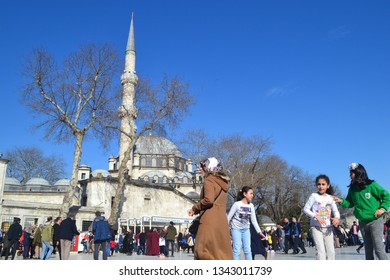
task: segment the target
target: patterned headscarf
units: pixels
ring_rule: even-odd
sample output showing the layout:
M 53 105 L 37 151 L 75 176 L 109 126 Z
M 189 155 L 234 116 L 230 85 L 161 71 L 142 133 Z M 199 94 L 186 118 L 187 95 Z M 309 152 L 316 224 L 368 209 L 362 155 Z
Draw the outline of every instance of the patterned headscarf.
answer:
M 215 157 L 211 157 L 201 161 L 200 164 L 201 168 L 206 172 L 222 172 L 223 168 L 221 162 L 217 159 Z

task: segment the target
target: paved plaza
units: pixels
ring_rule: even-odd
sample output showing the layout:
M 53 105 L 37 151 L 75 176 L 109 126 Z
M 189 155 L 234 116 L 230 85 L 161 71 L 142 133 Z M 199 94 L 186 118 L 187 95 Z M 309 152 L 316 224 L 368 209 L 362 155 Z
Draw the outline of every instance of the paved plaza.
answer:
M 108 258 L 109 261 L 122 260 L 147 260 L 154 261 L 159 260 L 163 261 L 186 260 L 193 260 L 193 254 L 185 252 L 177 252 L 174 257 L 170 257 L 161 259 L 157 256 L 150 256 L 133 254 L 132 256 L 120 253 L 116 253 L 111 257 Z M 315 247 L 309 247 L 306 254 L 285 254 L 279 251 L 273 253 L 269 253 L 269 257 L 268 260 L 315 260 Z M 356 251 L 357 247 L 353 246 L 347 246 L 349 247 L 336 248 L 336 260 L 365 260 L 363 248 L 359 255 Z M 93 260 L 93 254 L 85 254 L 81 253 L 71 252 L 70 257 L 71 260 Z M 50 260 L 58 260 L 58 255 L 52 255 Z M 256 255 L 256 260 L 264 260 L 263 256 L 259 255 Z M 22 256 L 18 256 L 14 259 L 23 260 Z M 241 259 L 244 260 L 244 256 L 245 255 L 241 254 Z M 102 254 L 101 252 L 99 258 L 102 259 Z M 35 259 L 25 261 L 36 261 Z M 0 260 L 0 261 L 4 261 L 4 257 Z M 390 252 L 388 256 L 390 260 Z

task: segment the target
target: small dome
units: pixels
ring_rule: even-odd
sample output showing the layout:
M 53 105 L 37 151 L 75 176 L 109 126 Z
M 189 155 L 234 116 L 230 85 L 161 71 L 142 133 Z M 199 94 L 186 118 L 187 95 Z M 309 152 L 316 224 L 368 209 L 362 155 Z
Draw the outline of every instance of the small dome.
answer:
M 107 170 L 101 169 L 96 169 L 98 170 L 94 170 L 92 173 L 92 176 L 95 177 L 97 177 L 97 174 L 100 173 L 101 173 L 103 177 L 107 177 L 111 175 L 110 174 Z
M 49 182 L 46 179 L 42 178 L 32 178 L 26 182 L 26 186 L 51 186 Z
M 17 186 L 21 186 L 22 185 L 20 181 L 13 177 L 6 177 L 5 180 L 4 184 L 7 185 Z
M 144 173 L 139 177 L 143 177 L 148 176 L 150 178 L 154 177 L 155 176 L 162 177 L 166 176 L 165 174 L 159 171 L 149 171 Z
M 179 171 L 180 172 L 176 172 L 174 177 L 182 178 L 186 177 L 192 179 L 193 175 L 189 172 Z
M 201 197 L 200 196 L 197 192 L 193 191 L 190 192 L 185 195 L 191 199 L 196 200 L 197 200 Z
M 57 181 L 54 185 L 55 186 L 69 186 L 70 184 L 70 180 L 68 179 L 61 179 Z
M 151 135 L 147 136 L 141 136 L 137 141 L 135 145 L 134 151 L 135 153 L 144 154 L 162 154 L 164 155 L 169 154 L 173 154 L 179 157 L 182 157 L 182 155 L 178 148 L 174 143 L 169 140 L 165 138 Z

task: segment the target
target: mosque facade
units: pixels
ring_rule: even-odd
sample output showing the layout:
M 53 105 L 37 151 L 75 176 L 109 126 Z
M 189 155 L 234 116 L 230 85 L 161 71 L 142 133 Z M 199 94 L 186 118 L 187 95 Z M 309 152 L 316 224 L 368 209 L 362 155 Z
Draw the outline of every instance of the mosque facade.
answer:
M 187 227 L 192 219 L 187 214 L 187 210 L 198 200 L 201 187 L 201 176 L 193 169 L 191 160 L 185 159 L 175 144 L 166 138 L 150 135 L 139 138 L 133 150 L 132 156 L 128 164 L 129 176 L 124 193 L 124 202 L 119 221 L 120 231 L 130 227 L 150 228 L 164 226 L 173 221 L 180 227 Z M 21 218 L 21 223 L 24 228 L 32 224 L 43 224 L 48 216 L 57 217 L 65 194 L 70 183 L 69 179 L 62 179 L 52 184 L 42 178 L 32 178 L 23 185 L 15 178 L 5 176 L 9 160 L 0 158 L 0 223 L 2 231 L 6 231 L 16 216 Z M 120 151 L 117 157 L 111 156 L 108 160 L 108 170 L 102 169 L 93 170 L 87 165 L 79 165 L 77 196 L 78 203 L 71 207 L 71 211 L 75 211 L 77 228 L 81 231 L 87 231 L 95 216 L 95 211 L 101 211 L 107 219 L 110 215 L 113 200 L 118 182 L 118 169 L 125 150 L 128 146 L 128 140 L 122 134 L 119 141 Z M 125 69 L 121 79 L 123 89 L 122 102 L 122 110 L 135 110 L 134 97 L 134 89 L 137 83 L 137 78 L 135 70 L 135 52 L 133 19 L 132 17 L 126 52 Z M 122 116 L 122 129 L 130 134 L 136 130 L 135 117 Z

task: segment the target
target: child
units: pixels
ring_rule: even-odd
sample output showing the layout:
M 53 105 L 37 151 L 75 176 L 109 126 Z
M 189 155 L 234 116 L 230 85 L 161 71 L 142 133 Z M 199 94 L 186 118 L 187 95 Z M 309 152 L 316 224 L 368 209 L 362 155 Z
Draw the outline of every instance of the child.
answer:
M 88 253 L 87 246 L 87 242 L 88 242 L 86 238 L 87 237 L 84 237 L 81 242 L 81 243 L 83 246 L 82 254 L 83 253 Z
M 335 260 L 334 240 L 332 224 L 336 227 L 339 222 L 340 214 L 334 201 L 331 195 L 333 194 L 333 189 L 331 185 L 328 176 L 324 175 L 318 175 L 315 182 L 316 182 L 318 192 L 311 194 L 304 207 L 303 211 L 311 218 L 310 223 L 312 237 L 316 248 L 318 260 Z M 332 213 L 335 218 L 330 218 Z
M 239 260 L 240 252 L 242 247 L 243 247 L 246 260 L 252 260 L 251 245 L 250 224 L 249 220 L 251 221 L 257 232 L 261 237 L 265 238 L 257 222 L 254 207 L 251 201 L 253 198 L 253 188 L 245 186 L 238 192 L 237 200 L 233 205 L 230 210 L 228 216 L 228 222 L 231 223 L 231 232 L 233 244 L 233 260 Z
M 165 235 L 166 235 L 164 231 L 165 230 L 162 230 L 160 231 L 159 240 L 160 253 L 159 257 L 163 259 L 164 257 L 165 259 L 165 243 L 166 245 L 165 239 Z
M 355 207 L 354 212 L 355 217 L 359 220 L 359 226 L 363 236 L 365 251 L 365 260 L 374 260 L 374 251 L 377 258 L 381 260 L 388 260 L 383 241 L 383 230 L 385 221 L 384 214 L 390 206 L 390 193 L 373 180 L 369 179 L 368 175 L 364 167 L 358 163 L 352 163 L 349 168 L 351 181 L 348 192 L 347 197 L 343 199 L 336 197 L 333 199 L 345 208 L 350 208 Z
M 272 232 L 270 229 L 269 232 L 268 230 L 266 237 L 267 235 L 268 248 L 268 252 L 269 252 L 273 253 L 274 251 L 273 247 Z
M 110 250 L 110 256 L 113 256 L 115 249 L 117 245 L 117 242 L 116 244 L 115 239 L 111 239 L 109 244 Z

